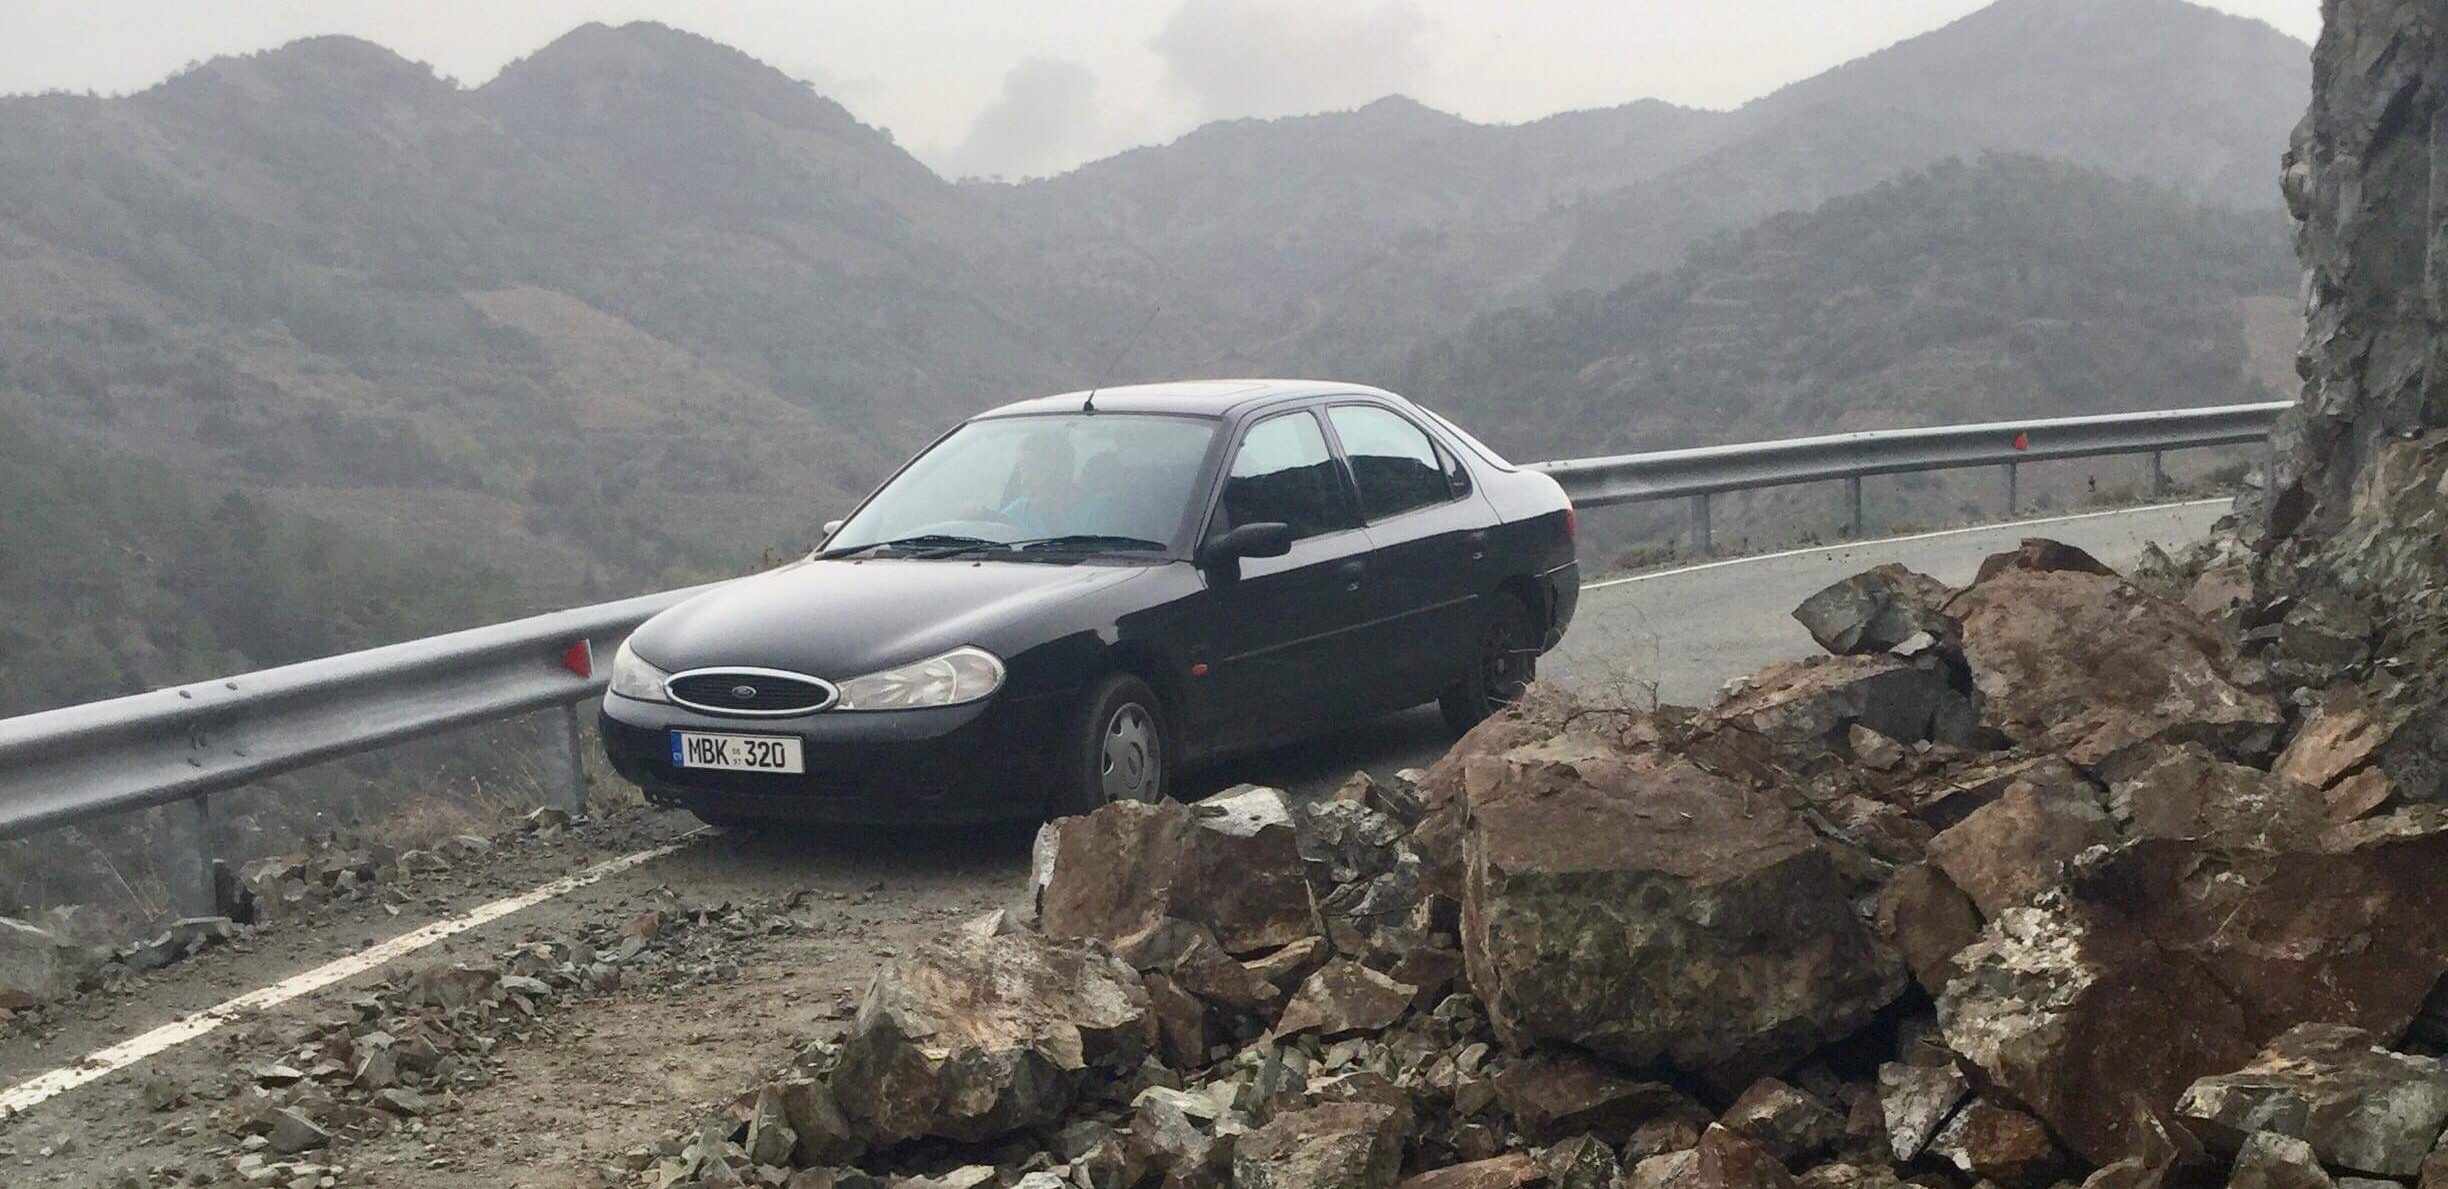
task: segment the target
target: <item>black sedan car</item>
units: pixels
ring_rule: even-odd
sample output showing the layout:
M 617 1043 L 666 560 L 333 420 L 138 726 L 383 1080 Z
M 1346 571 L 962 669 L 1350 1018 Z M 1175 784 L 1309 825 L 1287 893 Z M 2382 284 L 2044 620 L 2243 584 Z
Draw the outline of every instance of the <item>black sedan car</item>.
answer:
M 1208 381 L 1117 388 L 1023 401 L 976 416 L 937 440 L 872 494 L 804 561 L 724 585 L 649 620 L 617 654 L 601 733 L 615 768 L 654 797 L 720 824 L 769 819 L 854 823 L 971 822 L 1081 812 L 1109 800 L 1161 798 L 1186 766 L 1435 700 L 1459 730 L 1518 694 L 1568 624 L 1578 597 L 1573 508 L 1551 478 L 1516 468 L 1445 420 L 1386 391 L 1313 381 Z

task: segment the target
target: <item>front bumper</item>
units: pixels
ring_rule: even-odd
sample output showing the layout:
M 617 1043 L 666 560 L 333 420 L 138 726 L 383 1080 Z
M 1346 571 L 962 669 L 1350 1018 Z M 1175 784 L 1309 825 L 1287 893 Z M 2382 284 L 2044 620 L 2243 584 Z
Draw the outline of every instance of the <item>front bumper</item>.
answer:
M 1037 818 L 1044 813 L 1053 782 L 1066 698 L 1054 694 L 1023 698 L 992 697 L 970 706 L 878 712 L 825 712 L 790 718 L 739 718 L 704 714 L 672 705 L 606 695 L 600 716 L 603 744 L 614 768 L 654 800 L 721 817 L 848 824 L 964 824 Z M 676 729 L 797 737 L 803 744 L 806 772 L 785 774 L 678 768 L 671 761 L 670 731 Z
M 1572 620 L 1577 607 L 1580 590 L 1578 559 L 1544 573 L 1542 577 L 1549 609 L 1548 627 L 1541 651 L 1551 650 L 1559 643 Z

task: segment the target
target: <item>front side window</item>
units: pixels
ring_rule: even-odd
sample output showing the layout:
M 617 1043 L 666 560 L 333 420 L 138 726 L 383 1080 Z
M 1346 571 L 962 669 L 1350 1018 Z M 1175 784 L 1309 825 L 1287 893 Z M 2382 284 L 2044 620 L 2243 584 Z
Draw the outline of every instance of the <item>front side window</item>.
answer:
M 1337 405 L 1328 411 L 1359 490 L 1364 513 L 1372 522 L 1453 497 L 1444 463 L 1424 431 L 1403 417 L 1380 407 L 1361 405 Z
M 888 483 L 828 541 L 828 554 L 882 543 L 941 537 L 973 538 L 995 544 L 1088 538 L 1141 541 L 1165 550 L 1179 533 L 1195 495 L 1196 482 L 1219 423 L 1209 418 L 1098 413 L 990 418 L 967 423 L 939 442 Z
M 1279 522 L 1290 526 L 1295 540 L 1351 526 L 1344 489 L 1322 431 L 1311 413 L 1296 412 L 1278 415 L 1259 422 L 1248 431 L 1232 462 L 1219 504 L 1215 532 L 1252 523 Z

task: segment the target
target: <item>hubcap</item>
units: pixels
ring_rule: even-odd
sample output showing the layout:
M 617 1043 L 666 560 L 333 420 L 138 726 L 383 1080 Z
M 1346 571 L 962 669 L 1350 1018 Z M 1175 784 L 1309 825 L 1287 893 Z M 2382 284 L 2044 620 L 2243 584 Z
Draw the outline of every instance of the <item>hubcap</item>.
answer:
M 1483 639 L 1482 660 L 1485 692 L 1491 708 L 1500 708 L 1519 700 L 1529 681 L 1529 651 L 1518 646 L 1512 623 L 1504 618 L 1489 624 Z
M 1160 752 L 1154 722 L 1147 709 L 1136 703 L 1126 703 L 1115 711 L 1103 733 L 1100 760 L 1100 776 L 1103 795 L 1107 801 L 1153 801 L 1158 794 L 1161 775 Z

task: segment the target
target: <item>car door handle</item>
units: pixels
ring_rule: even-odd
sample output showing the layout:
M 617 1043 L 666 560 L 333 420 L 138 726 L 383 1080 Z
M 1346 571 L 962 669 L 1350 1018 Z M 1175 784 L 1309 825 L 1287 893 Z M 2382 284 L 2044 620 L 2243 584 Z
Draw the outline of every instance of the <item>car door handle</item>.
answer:
M 1358 590 L 1366 569 L 1365 561 L 1355 559 L 1343 562 L 1336 566 L 1335 573 L 1338 579 L 1346 583 L 1346 590 Z
M 1482 560 L 1487 556 L 1488 536 L 1486 532 L 1476 530 L 1463 534 L 1463 541 L 1470 555 L 1471 560 Z

